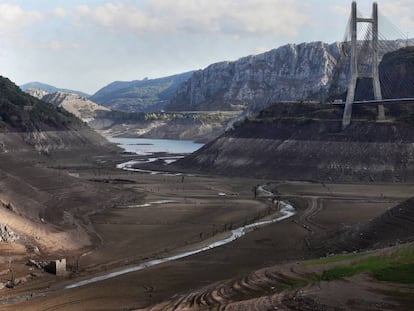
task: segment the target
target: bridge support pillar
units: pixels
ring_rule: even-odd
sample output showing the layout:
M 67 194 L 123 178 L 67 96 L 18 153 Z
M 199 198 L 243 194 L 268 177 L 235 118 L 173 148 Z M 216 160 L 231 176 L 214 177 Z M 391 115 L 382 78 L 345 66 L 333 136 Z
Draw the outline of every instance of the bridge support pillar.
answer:
M 351 78 L 349 83 L 347 96 L 342 121 L 342 128 L 344 129 L 351 123 L 352 113 L 352 107 L 355 97 L 355 92 L 358 78 L 362 76 L 372 78 L 373 84 L 373 88 L 375 100 L 382 100 L 380 80 L 379 79 L 378 61 L 379 63 L 378 46 L 378 5 L 374 1 L 373 6 L 372 18 L 357 18 L 357 6 L 356 1 L 352 2 L 351 21 L 351 61 L 350 66 Z M 372 36 L 371 40 L 372 50 L 372 73 L 361 75 L 358 69 L 357 52 L 357 22 L 372 23 Z M 385 119 L 384 105 L 380 104 L 378 106 L 378 119 L 381 120 Z
M 379 62 L 378 39 L 378 6 L 376 2 L 373 3 L 372 24 L 372 69 L 373 87 L 375 100 L 382 100 L 381 87 L 379 76 Z M 385 120 L 385 113 L 383 104 L 378 104 L 378 120 Z

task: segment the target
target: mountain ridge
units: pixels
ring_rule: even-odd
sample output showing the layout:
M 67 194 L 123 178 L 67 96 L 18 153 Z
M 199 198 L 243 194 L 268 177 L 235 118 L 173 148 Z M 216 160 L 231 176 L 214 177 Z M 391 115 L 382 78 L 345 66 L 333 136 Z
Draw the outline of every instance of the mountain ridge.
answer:
M 86 98 L 90 97 L 91 95 L 81 91 L 74 90 L 63 88 L 59 88 L 45 83 L 34 81 L 35 82 L 31 82 L 20 85 L 20 89 L 24 91 L 27 91 L 31 89 L 37 89 L 45 91 L 49 93 L 59 92 L 70 93 L 78 94 L 79 95 Z
M 180 84 L 190 77 L 193 71 L 182 73 L 164 77 L 152 79 L 145 78 L 141 80 L 125 81 L 115 81 L 102 88 L 90 97 L 91 100 L 106 107 L 117 110 L 133 112 L 149 112 L 162 110 L 176 90 Z
M 229 61 L 214 63 L 202 70 L 195 71 L 191 78 L 180 85 L 175 95 L 167 106 L 165 110 L 176 111 L 211 110 L 236 110 L 245 109 L 257 111 L 274 102 L 282 101 L 327 100 L 333 97 L 341 97 L 345 93 L 348 84 L 350 67 L 349 59 L 344 57 L 344 53 L 349 50 L 349 46 L 337 42 L 330 44 L 318 41 L 309 43 L 293 44 L 288 44 L 260 54 L 243 57 L 235 61 Z M 380 58 L 386 53 L 406 46 L 407 42 L 403 40 L 381 42 L 387 48 L 380 51 Z

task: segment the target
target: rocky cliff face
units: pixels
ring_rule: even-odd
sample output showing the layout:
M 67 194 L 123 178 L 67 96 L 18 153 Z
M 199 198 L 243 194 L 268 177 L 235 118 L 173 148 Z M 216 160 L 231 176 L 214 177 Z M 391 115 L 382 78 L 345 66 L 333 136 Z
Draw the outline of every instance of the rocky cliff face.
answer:
M 190 79 L 181 85 L 167 107 L 168 110 L 229 110 L 262 108 L 276 101 L 305 100 L 319 100 L 328 98 L 332 94 L 340 94 L 345 92 L 348 81 L 349 65 L 344 58 L 342 49 L 347 49 L 338 43 L 328 44 L 321 42 L 312 42 L 314 43 L 289 44 L 262 54 L 245 57 L 233 62 L 223 62 L 210 65 L 205 69 L 194 72 Z M 404 46 L 406 42 L 398 41 L 389 41 L 387 51 L 394 50 Z
M 375 107 L 361 105 L 354 108 L 354 120 L 346 130 L 341 130 L 342 109 L 328 104 L 282 104 L 278 103 L 265 110 L 256 118 L 249 118 L 193 154 L 177 162 L 177 166 L 199 171 L 211 172 L 216 174 L 288 180 L 347 181 L 357 182 L 384 181 L 414 181 L 414 127 L 411 120 L 400 118 L 400 116 L 414 115 L 414 104 L 386 104 L 386 115 L 394 122 L 380 123 L 375 122 L 376 112 Z
M 381 77 L 381 83 L 383 87 L 382 93 L 384 98 L 401 98 L 414 97 L 414 47 L 411 46 L 386 54 L 383 58 L 379 68 L 380 72 L 385 73 Z

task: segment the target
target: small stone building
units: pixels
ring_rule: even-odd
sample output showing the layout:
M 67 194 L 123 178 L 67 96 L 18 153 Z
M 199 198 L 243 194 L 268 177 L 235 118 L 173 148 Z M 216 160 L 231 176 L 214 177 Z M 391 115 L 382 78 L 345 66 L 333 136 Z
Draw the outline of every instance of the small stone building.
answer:
M 66 259 L 64 258 L 62 259 L 60 259 L 51 261 L 47 267 L 47 271 L 51 273 L 58 275 L 56 276 L 61 276 L 66 274 Z

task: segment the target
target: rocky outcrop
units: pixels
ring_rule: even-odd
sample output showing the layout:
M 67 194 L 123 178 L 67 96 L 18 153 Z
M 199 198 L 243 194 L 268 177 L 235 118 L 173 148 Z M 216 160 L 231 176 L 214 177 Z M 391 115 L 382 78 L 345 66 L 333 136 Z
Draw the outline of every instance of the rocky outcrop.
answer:
M 26 90 L 25 91 L 25 92 L 36 98 L 40 99 L 41 101 L 44 96 L 49 94 L 49 92 L 45 90 L 41 89 L 31 88 Z
M 248 56 L 232 62 L 223 62 L 210 65 L 206 69 L 197 71 L 184 83 L 180 86 L 166 109 L 174 111 L 179 110 L 216 110 L 255 109 L 262 108 L 276 101 L 324 100 L 335 94 L 344 94 L 348 82 L 349 62 L 345 61 L 344 52 L 350 48 L 337 43 L 329 44 L 321 42 L 289 44 L 262 54 Z M 404 41 L 389 41 L 386 50 L 382 50 L 382 54 L 406 46 Z
M 73 114 L 85 122 L 89 123 L 90 122 L 97 118 L 98 114 L 103 111 L 110 111 L 110 109 L 95 103 L 90 100 L 83 97 L 77 94 L 60 92 L 45 94 L 41 99 L 56 106 L 64 108 L 67 111 Z
M 12 243 L 16 241 L 19 238 L 17 234 L 8 227 L 5 225 L 0 223 L 0 242 Z
M 390 122 L 379 123 L 375 121 L 376 107 L 366 106 L 358 106 L 354 108 L 354 119 L 348 128 L 342 132 L 341 125 L 342 108 L 327 104 L 283 104 L 279 103 L 264 110 L 257 118 L 249 118 L 191 155 L 179 161 L 175 165 L 183 168 L 223 175 L 253 177 L 286 180 L 305 180 L 347 182 L 391 181 L 398 182 L 414 180 L 414 127 L 409 119 L 397 119 L 401 116 L 412 115 L 414 104 L 386 104 L 386 112 Z

